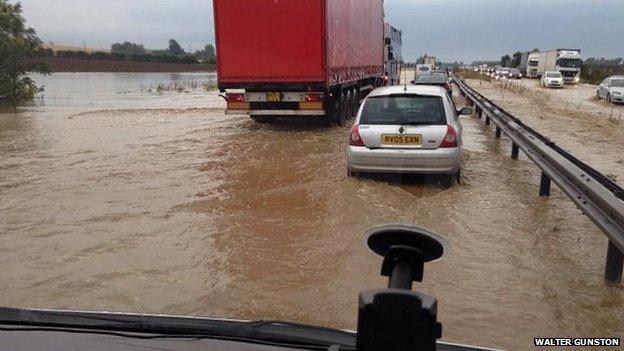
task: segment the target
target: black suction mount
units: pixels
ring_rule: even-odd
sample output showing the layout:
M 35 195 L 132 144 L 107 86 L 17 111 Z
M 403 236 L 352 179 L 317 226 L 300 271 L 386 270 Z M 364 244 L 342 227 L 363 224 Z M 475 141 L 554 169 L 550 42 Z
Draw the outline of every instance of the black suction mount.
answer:
M 390 278 L 388 288 L 361 292 L 359 300 L 357 351 L 429 351 L 436 350 L 436 340 L 441 338 L 442 326 L 437 321 L 437 300 L 432 296 L 411 291 L 413 281 L 422 281 L 424 272 L 424 263 L 441 258 L 444 252 L 443 239 L 435 234 L 415 226 L 399 224 L 393 224 L 374 227 L 367 231 L 368 245 L 374 252 L 384 257 L 381 274 Z

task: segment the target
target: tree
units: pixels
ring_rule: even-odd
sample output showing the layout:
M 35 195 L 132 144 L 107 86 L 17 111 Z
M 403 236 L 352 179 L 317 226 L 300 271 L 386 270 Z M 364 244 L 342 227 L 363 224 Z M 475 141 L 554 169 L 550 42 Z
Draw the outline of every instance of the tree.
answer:
M 510 64 L 511 60 L 511 57 L 509 55 L 505 55 L 501 57 L 501 63 L 500 61 L 501 66 L 506 67 Z
M 532 53 L 536 53 L 540 52 L 540 49 L 539 48 L 535 48 L 530 52 Z
M 31 78 L 25 75 L 29 71 L 48 74 L 48 70 L 44 63 L 33 63 L 39 58 L 45 55 L 41 41 L 36 34 L 35 30 L 25 25 L 25 20 L 22 16 L 22 9 L 20 4 L 11 4 L 4 0 L 0 0 L 0 96 L 10 101 L 15 107 L 19 102 L 32 99 L 34 95 L 42 90 L 35 83 Z
M 127 41 L 121 44 L 117 42 L 111 46 L 111 52 L 113 53 L 127 55 L 127 56 L 134 55 L 145 55 L 146 51 L 143 45 L 132 43 Z
M 211 44 L 207 44 L 209 45 L 206 45 L 205 49 L 208 60 L 215 60 L 216 58 L 216 54 L 214 46 Z
M 173 39 L 169 39 L 169 54 L 176 56 L 182 56 L 186 54 L 186 52 L 185 51 L 177 41 Z
M 513 58 L 511 62 L 511 67 L 516 68 L 520 65 L 522 58 L 522 54 L 521 52 L 517 52 L 513 54 Z
M 205 46 L 204 50 L 200 50 L 196 51 L 194 55 L 198 59 L 206 61 L 213 62 L 216 60 L 216 55 L 214 46 L 211 44 L 209 44 Z

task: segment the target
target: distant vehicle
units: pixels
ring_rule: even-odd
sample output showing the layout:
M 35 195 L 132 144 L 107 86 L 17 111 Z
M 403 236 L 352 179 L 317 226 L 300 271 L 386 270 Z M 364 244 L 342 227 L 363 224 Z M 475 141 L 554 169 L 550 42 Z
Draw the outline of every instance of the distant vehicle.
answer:
M 451 97 L 453 89 L 451 84 L 449 80 L 449 76 L 444 72 L 442 73 L 435 73 L 427 75 L 423 74 L 416 77 L 412 84 L 415 85 L 439 86 L 444 88 Z
M 579 83 L 580 79 L 581 70 L 583 63 L 580 49 L 558 49 L 540 52 L 537 73 L 539 77 L 543 76 L 545 72 L 552 71 L 556 71 L 561 72 L 565 84 L 575 84 Z
M 435 56 L 431 56 L 425 55 L 423 59 L 423 64 L 427 64 L 433 67 L 435 67 L 437 63 L 437 60 Z
M 607 102 L 618 103 L 624 103 L 624 76 L 612 76 L 607 78 L 599 84 L 597 91 L 597 98 L 600 99 L 604 98 Z
M 528 78 L 538 78 L 538 72 L 539 60 L 541 56 L 540 53 L 531 53 L 528 58 L 527 66 L 525 72 L 525 76 Z
M 416 67 L 415 75 L 426 74 L 430 74 L 434 67 L 430 64 L 418 64 Z
M 459 178 L 463 152 L 462 127 L 457 115 L 469 115 L 473 113 L 472 107 L 457 111 L 454 103 L 443 88 L 430 86 L 395 86 L 376 89 L 365 99 L 349 135 L 347 150 L 348 173 L 352 176 L 360 172 L 377 172 L 439 174 L 444 175 L 444 182 L 451 187 Z
M 530 52 L 526 51 L 521 53 L 520 61 L 518 66 L 518 70 L 525 75 L 526 75 L 527 68 L 530 55 Z
M 503 68 L 498 68 L 495 73 L 495 76 L 498 78 L 508 77 L 509 72 L 509 68 L 505 67 L 501 67 Z
M 453 83 L 453 78 L 450 76 L 449 71 L 451 71 L 447 68 L 448 69 L 435 69 L 431 71 L 431 74 L 441 74 L 446 76 L 449 83 L 449 84 Z
M 400 73 L 403 65 L 402 48 L 402 32 L 394 27 L 390 23 L 386 22 L 384 24 L 385 48 L 385 79 L 387 85 L 400 85 Z
M 523 76 L 520 70 L 515 68 L 510 68 L 507 77 L 511 79 L 521 79 Z
M 564 79 L 561 73 L 556 71 L 547 71 L 545 73 L 541 79 L 541 84 L 543 87 L 547 87 L 549 88 L 553 87 L 558 88 L 563 88 L 564 84 Z
M 382 85 L 385 72 L 384 61 L 384 15 L 383 0 L 361 0 L 358 11 L 347 11 L 342 1 L 300 1 L 214 0 L 214 7 L 217 61 L 218 87 L 227 102 L 226 114 L 248 115 L 258 120 L 266 120 L 275 116 L 318 116 L 338 125 L 343 125 L 346 119 L 355 115 L 360 100 L 376 86 Z

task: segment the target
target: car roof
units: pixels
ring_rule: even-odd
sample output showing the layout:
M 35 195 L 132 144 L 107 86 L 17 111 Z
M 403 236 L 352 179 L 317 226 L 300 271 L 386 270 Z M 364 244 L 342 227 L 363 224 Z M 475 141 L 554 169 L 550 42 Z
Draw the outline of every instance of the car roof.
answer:
M 422 95 L 437 96 L 442 97 L 446 92 L 444 88 L 436 86 L 420 85 L 417 86 L 413 85 L 402 85 L 400 86 L 391 86 L 381 87 L 374 90 L 369 94 L 369 97 L 380 96 L 386 96 L 394 94 L 415 94 Z

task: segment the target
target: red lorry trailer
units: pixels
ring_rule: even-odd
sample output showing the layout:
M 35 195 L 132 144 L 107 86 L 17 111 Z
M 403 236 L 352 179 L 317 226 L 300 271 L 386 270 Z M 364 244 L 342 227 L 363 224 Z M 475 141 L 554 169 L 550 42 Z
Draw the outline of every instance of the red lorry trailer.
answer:
M 372 89 L 384 81 L 384 15 L 383 0 L 214 0 L 215 26 L 219 88 L 227 102 L 227 114 L 248 114 L 255 118 L 266 116 L 324 116 L 331 122 L 343 124 L 346 118 L 355 115 L 360 100 Z

